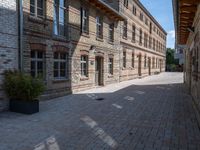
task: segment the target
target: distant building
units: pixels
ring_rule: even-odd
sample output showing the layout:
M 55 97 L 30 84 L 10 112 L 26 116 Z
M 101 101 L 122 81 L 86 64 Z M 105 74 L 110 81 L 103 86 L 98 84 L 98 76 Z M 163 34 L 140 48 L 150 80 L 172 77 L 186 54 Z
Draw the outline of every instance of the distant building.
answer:
M 200 0 L 173 0 L 175 24 L 176 32 L 176 41 L 177 45 L 176 46 L 179 50 L 179 48 L 183 48 L 184 58 L 185 63 L 184 68 L 184 81 L 195 101 L 197 107 L 200 109 L 200 56 Z
M 176 61 L 177 61 L 179 65 L 183 65 L 184 63 L 184 53 L 182 52 L 184 52 L 183 48 L 179 47 L 175 50 L 175 55 L 174 53 L 175 56 L 174 57 Z
M 120 34 L 121 32 L 120 41 L 120 45 L 122 46 L 122 50 L 120 53 L 121 58 L 120 73 L 120 81 L 122 81 L 136 78 L 151 75 L 156 73 L 165 71 L 166 53 L 166 37 L 167 33 L 143 5 L 139 0 L 103 0 L 118 11 L 122 15 L 126 16 L 126 20 L 124 22 L 120 22 Z

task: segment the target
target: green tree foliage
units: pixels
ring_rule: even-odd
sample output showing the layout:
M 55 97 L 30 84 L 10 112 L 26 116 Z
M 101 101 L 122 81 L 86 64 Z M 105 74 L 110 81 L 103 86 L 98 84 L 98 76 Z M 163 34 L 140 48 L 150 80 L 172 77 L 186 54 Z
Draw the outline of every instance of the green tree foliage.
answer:
M 176 63 L 175 62 L 174 53 L 175 53 L 174 49 L 168 48 L 167 47 L 166 57 L 166 61 L 167 65 L 171 65 Z
M 44 85 L 42 80 L 38 78 L 33 78 L 29 75 L 24 74 L 16 71 L 7 71 L 5 73 L 5 77 L 4 84 L 3 86 L 8 96 L 12 99 L 12 98 L 21 100 L 25 100 L 30 101 L 35 100 L 43 93 L 45 89 L 45 85 Z

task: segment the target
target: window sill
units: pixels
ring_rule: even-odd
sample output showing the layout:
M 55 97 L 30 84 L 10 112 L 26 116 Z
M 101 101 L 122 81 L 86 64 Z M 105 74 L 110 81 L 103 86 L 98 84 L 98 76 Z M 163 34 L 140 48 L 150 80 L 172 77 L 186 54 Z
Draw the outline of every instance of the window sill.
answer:
M 83 76 L 80 78 L 80 81 L 84 81 L 89 80 L 89 77 Z
M 136 43 L 135 40 L 130 41 L 133 43 Z
M 131 67 L 131 70 L 135 70 L 135 67 Z
M 128 40 L 126 39 L 128 38 L 123 36 L 123 39 L 126 40 Z
M 53 79 L 53 83 L 55 83 L 68 82 L 69 80 L 70 79 L 66 79 L 62 78 L 64 79 Z
M 111 74 L 110 75 L 109 73 L 108 78 L 113 78 L 115 76 Z
M 57 40 L 64 41 L 64 42 L 68 41 L 68 38 L 64 36 L 58 35 L 53 34 L 53 40 Z
M 81 32 L 81 36 L 85 37 L 90 38 L 90 35 L 89 34 L 85 32 Z
M 109 44 L 114 45 L 114 41 L 108 41 Z
M 103 38 L 97 37 L 96 36 L 96 40 L 102 42 L 104 41 Z
M 28 20 L 34 23 L 36 23 L 44 25 L 48 25 L 48 22 L 47 24 L 46 19 L 37 17 L 35 16 L 31 16 L 31 14 L 28 18 Z

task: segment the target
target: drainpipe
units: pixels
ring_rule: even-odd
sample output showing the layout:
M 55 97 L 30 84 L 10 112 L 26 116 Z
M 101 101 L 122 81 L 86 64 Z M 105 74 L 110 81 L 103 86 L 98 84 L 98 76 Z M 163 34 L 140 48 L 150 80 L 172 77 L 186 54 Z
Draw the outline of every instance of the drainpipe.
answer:
M 23 72 L 23 0 L 18 0 L 18 44 L 19 48 L 18 55 L 18 65 L 19 71 Z

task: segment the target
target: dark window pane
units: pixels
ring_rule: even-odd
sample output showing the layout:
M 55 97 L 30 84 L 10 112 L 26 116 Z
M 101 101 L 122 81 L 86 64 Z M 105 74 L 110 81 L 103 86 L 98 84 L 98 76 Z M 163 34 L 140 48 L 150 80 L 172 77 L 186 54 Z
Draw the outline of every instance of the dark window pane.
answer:
M 66 70 L 66 63 L 65 62 L 61 62 L 60 65 L 60 69 L 62 70 Z
M 35 10 L 33 6 L 30 6 L 30 11 L 32 15 L 35 14 Z
M 39 55 L 37 57 L 42 59 L 43 57 L 43 52 L 38 52 L 37 54 Z
M 58 62 L 54 62 L 54 70 L 58 70 Z
M 66 54 L 64 53 L 60 53 L 60 59 L 66 60 L 64 59 L 66 59 Z
M 37 7 L 39 8 L 43 8 L 43 0 L 37 0 Z
M 31 70 L 35 70 L 36 66 L 34 61 L 31 61 Z
M 41 9 L 37 9 L 38 16 L 43 16 L 43 10 Z
M 66 77 L 66 70 L 60 70 L 60 77 Z
M 38 68 L 36 69 L 40 70 L 43 70 L 43 62 L 37 62 L 37 66 Z
M 31 58 L 35 58 L 36 57 L 35 54 L 36 52 L 35 51 L 31 51 Z
M 59 57 L 59 55 L 56 51 L 54 54 L 54 59 L 58 59 Z

